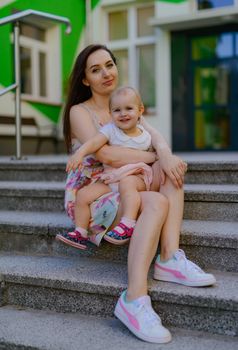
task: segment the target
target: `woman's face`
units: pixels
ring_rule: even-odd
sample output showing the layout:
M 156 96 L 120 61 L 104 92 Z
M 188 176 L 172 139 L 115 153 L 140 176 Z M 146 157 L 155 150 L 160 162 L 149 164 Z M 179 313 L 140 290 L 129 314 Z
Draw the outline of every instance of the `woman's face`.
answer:
M 83 82 L 86 86 L 90 86 L 92 93 L 96 93 L 106 95 L 110 95 L 112 91 L 116 88 L 118 81 L 118 72 L 117 67 L 108 52 L 102 49 L 100 49 L 91 54 L 88 58 L 85 71 L 85 78 Z

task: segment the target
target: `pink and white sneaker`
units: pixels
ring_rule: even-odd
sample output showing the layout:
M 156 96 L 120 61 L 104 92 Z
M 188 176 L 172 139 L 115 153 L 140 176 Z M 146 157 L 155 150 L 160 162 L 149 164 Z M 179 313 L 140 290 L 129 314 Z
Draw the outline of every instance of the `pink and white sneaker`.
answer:
M 171 335 L 169 331 L 162 325 L 161 320 L 157 313 L 153 309 L 151 305 L 151 300 L 148 295 L 144 296 L 130 302 L 126 302 L 126 290 L 121 295 L 117 303 L 114 313 L 117 318 L 135 335 L 139 338 L 145 341 L 153 343 L 166 343 L 171 341 Z
M 216 279 L 212 274 L 206 273 L 199 267 L 194 263 L 187 259 L 183 250 L 179 249 L 174 254 L 170 260 L 164 262 L 160 261 L 160 256 L 157 257 L 154 268 L 154 279 L 162 281 L 173 282 L 188 286 L 195 287 L 201 287 L 208 286 L 212 285 L 216 283 Z

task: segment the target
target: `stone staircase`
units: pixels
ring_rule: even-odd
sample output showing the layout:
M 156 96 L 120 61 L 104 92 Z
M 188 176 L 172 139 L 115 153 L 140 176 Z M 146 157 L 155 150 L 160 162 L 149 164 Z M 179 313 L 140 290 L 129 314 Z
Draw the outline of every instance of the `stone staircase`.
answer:
M 65 214 L 63 205 L 66 157 L 29 157 L 28 160 L 14 161 L 6 157 L 0 159 L 0 349 L 74 350 L 79 349 L 103 349 L 110 346 L 117 350 L 122 349 L 178 349 L 189 350 L 204 349 L 238 349 L 238 173 L 238 154 L 195 155 L 183 154 L 189 165 L 189 170 L 186 176 L 184 221 L 181 232 L 181 248 L 185 250 L 188 257 L 207 270 L 213 272 L 218 280 L 216 286 L 205 288 L 191 288 L 169 283 L 155 282 L 150 275 L 149 290 L 155 310 L 159 312 L 163 321 L 172 331 L 173 341 L 168 345 L 148 344 L 137 339 L 112 315 L 118 297 L 127 284 L 127 271 L 126 267 L 127 247 L 116 247 L 104 241 L 99 249 L 93 246 L 86 252 L 71 248 L 55 241 L 55 234 L 71 229 L 71 223 Z

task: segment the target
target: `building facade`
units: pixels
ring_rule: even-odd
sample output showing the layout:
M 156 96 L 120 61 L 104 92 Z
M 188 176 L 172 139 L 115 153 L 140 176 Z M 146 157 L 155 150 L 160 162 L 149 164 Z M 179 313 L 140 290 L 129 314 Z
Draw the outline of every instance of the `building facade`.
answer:
M 114 53 L 117 58 L 120 78 L 120 84 L 128 84 L 136 87 L 141 93 L 145 106 L 145 116 L 151 124 L 162 132 L 174 151 L 222 151 L 238 150 L 238 31 L 238 0 L 232 0 L 75 0 L 64 2 L 53 0 L 46 2 L 39 0 L 2 0 L 0 4 L 0 18 L 21 10 L 32 9 L 51 13 L 70 18 L 72 25 L 72 32 L 68 37 L 64 33 L 64 28 L 58 25 L 42 26 L 41 22 L 21 25 L 20 52 L 22 79 L 22 115 L 27 116 L 34 116 L 42 126 L 54 124 L 60 126 L 67 80 L 78 52 L 86 45 L 93 42 L 105 43 Z M 0 80 L 0 90 L 13 82 L 12 57 L 12 31 L 11 24 L 0 28 L 1 61 Z M 13 95 L 10 93 L 0 97 L 0 115 L 14 115 Z M 6 135 L 14 132 L 7 127 L 0 124 L 0 135 Z

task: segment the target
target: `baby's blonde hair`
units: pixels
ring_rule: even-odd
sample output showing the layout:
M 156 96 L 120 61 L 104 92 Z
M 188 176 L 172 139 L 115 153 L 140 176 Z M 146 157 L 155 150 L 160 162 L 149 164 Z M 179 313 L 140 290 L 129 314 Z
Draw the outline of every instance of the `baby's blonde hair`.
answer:
M 138 105 L 139 107 L 143 106 L 143 103 L 140 95 L 138 91 L 134 88 L 130 86 L 122 86 L 118 88 L 111 94 L 109 102 L 109 107 L 111 110 L 112 99 L 116 96 L 120 95 L 121 94 L 125 94 L 128 90 L 132 91 L 135 95 L 138 101 Z

